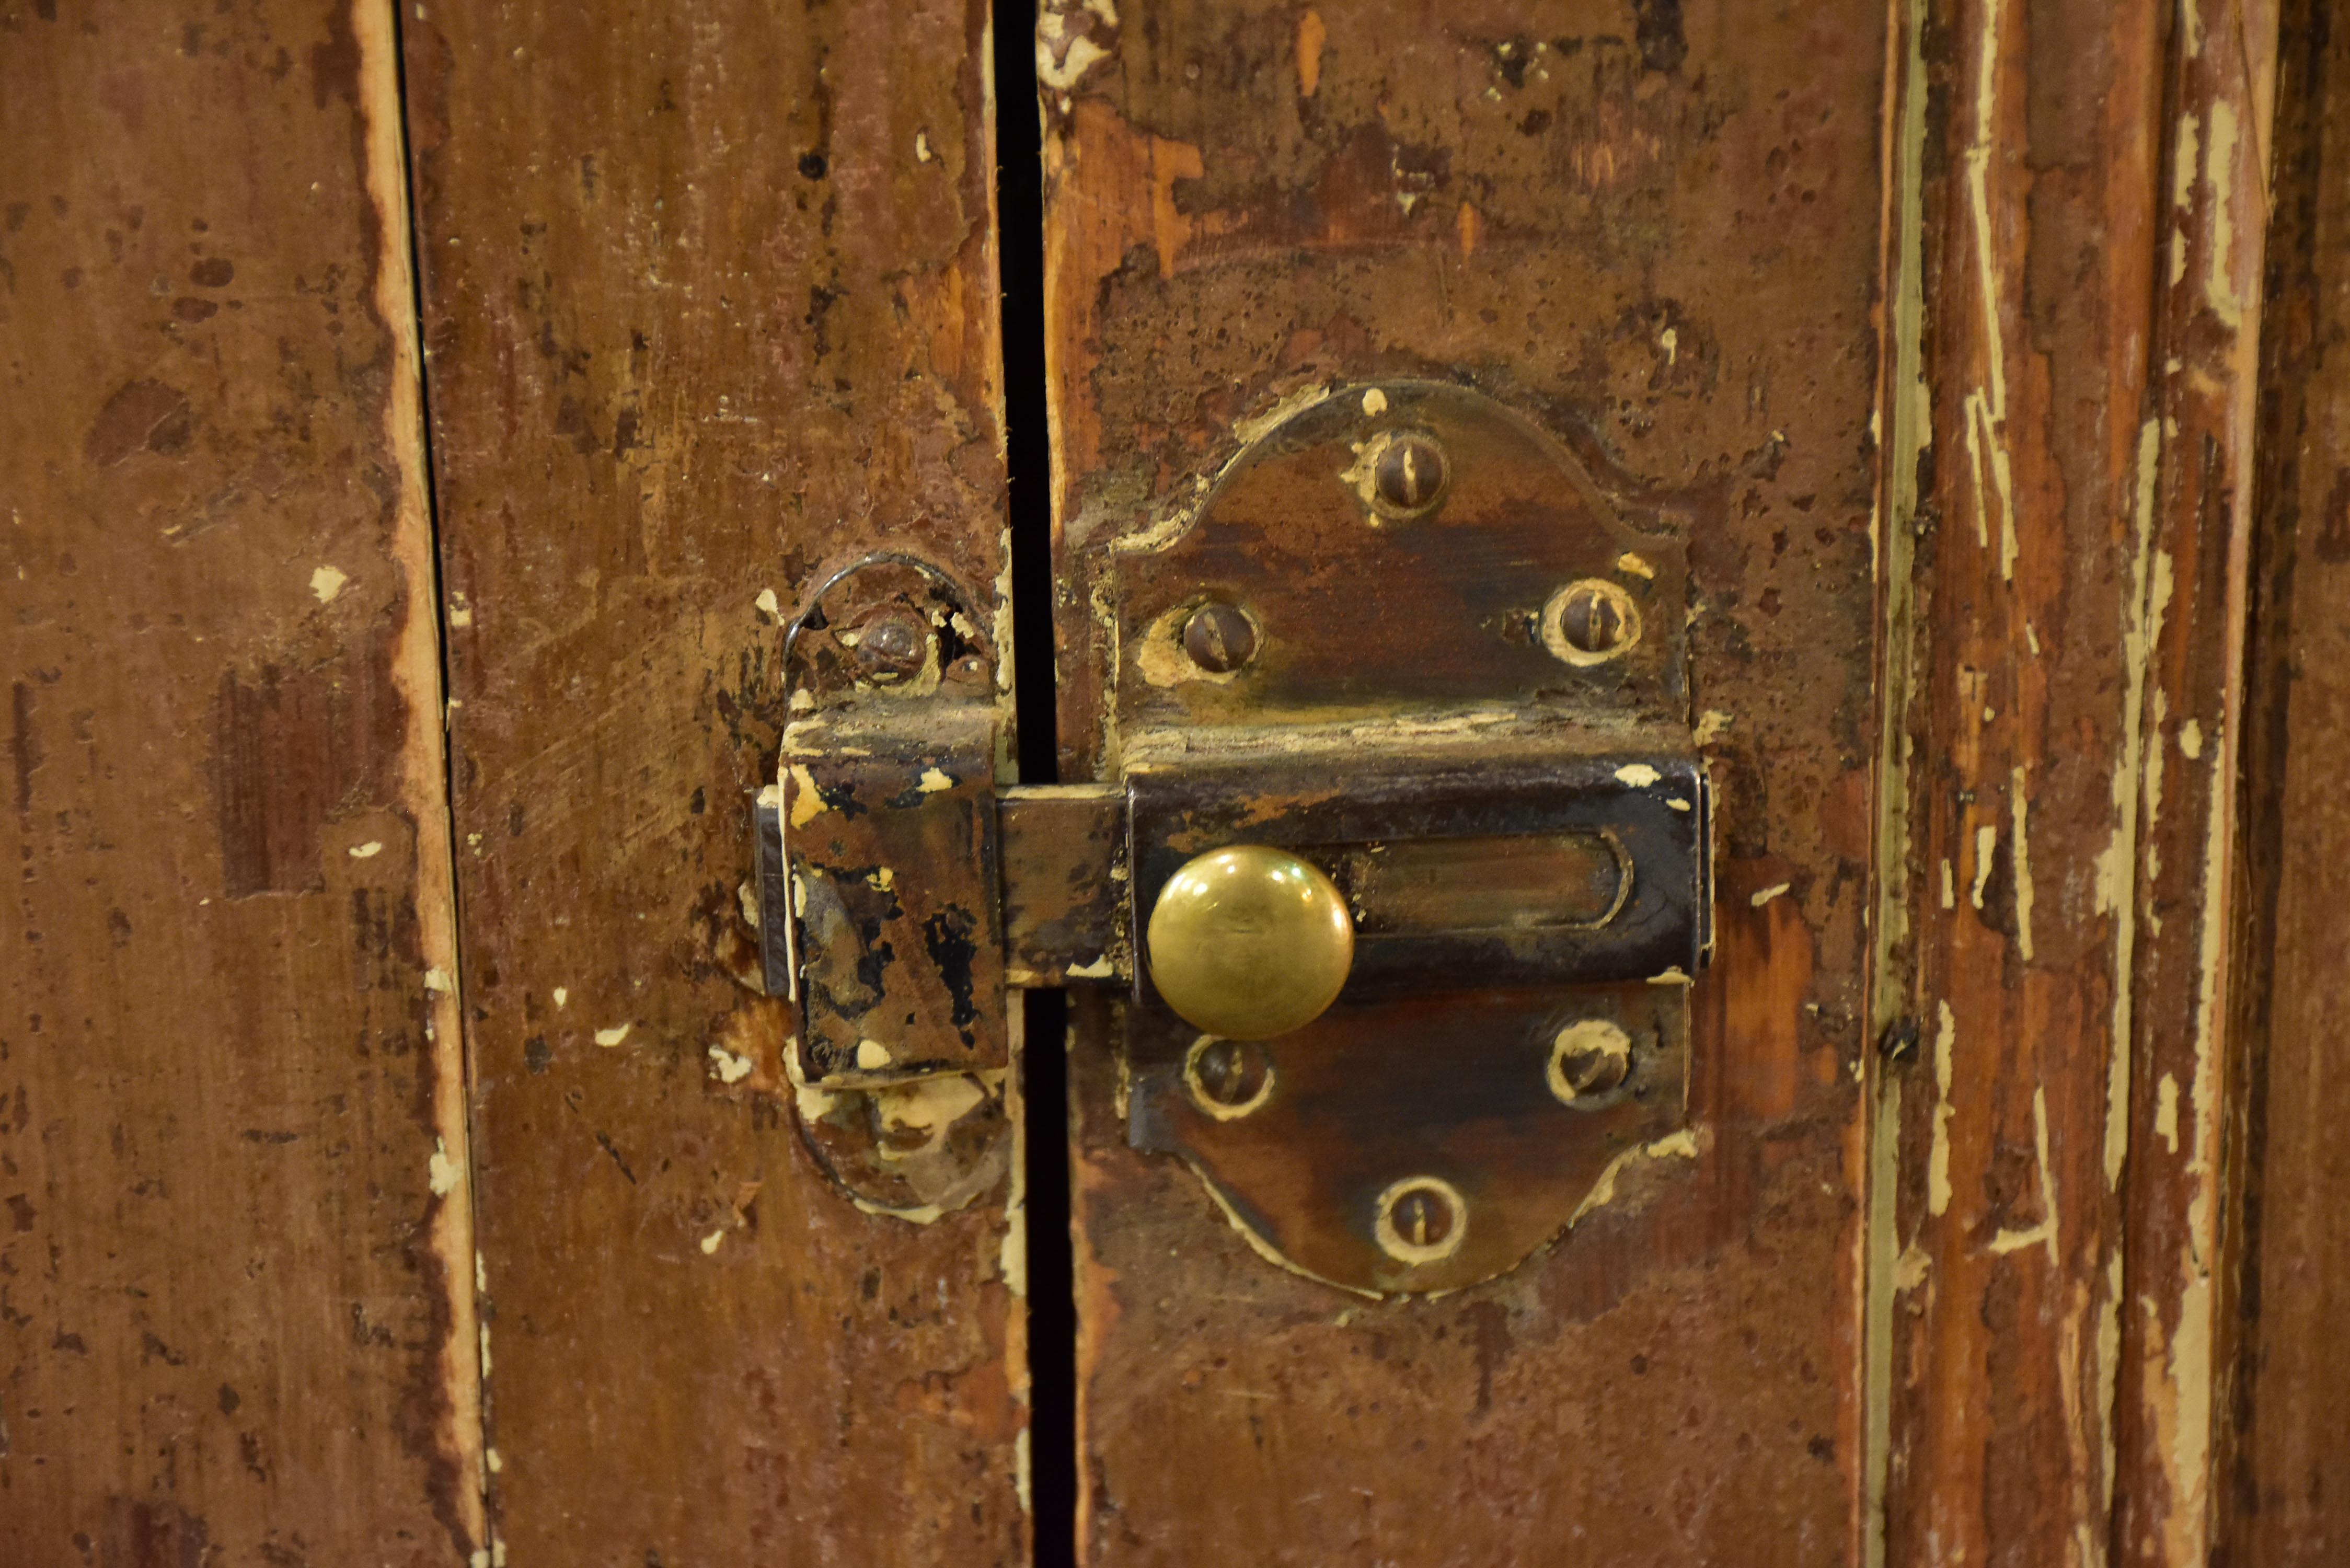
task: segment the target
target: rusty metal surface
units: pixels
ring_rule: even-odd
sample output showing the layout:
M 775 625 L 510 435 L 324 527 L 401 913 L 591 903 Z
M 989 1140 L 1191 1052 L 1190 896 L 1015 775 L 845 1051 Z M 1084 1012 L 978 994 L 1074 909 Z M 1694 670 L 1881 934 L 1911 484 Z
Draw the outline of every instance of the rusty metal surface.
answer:
M 1367 1004 L 1345 1001 L 1305 1027 L 1257 1045 L 1210 1042 L 1167 1014 L 1128 1012 L 1124 1036 L 1132 1079 L 1128 1135 L 1135 1148 L 1180 1156 L 1195 1167 L 1233 1221 L 1289 1267 L 1316 1279 L 1372 1294 L 1457 1290 L 1506 1272 L 1559 1237 L 1625 1161 L 1650 1158 L 1648 1146 L 1673 1135 L 1682 1119 L 1688 1022 L 1679 986 L 1493 992 L 1455 991 Z M 1628 1073 L 1602 1092 L 1575 1094 L 1555 1084 L 1561 1041 L 1594 1020 L 1620 1031 Z M 1440 1182 L 1461 1207 L 1419 1250 L 1381 1243 L 1381 1197 L 1416 1181 Z M 1242 1094 L 1219 1089 L 1204 1054 L 1222 1046 L 1263 1054 L 1244 1064 Z
M 1123 790 L 1114 785 L 1014 786 L 998 797 L 998 831 L 1003 867 L 1007 976 L 1013 985 L 1048 986 L 1131 978 L 1134 963 L 1132 928 L 1128 917 L 1126 803 Z
M 784 633 L 782 663 L 791 720 L 779 744 L 776 804 L 784 887 L 763 873 L 762 929 L 785 930 L 784 988 L 799 1010 L 795 1081 L 836 1088 L 888 1084 L 930 1074 L 1003 1069 L 1009 1060 L 994 782 L 1003 751 L 994 651 L 974 599 L 944 573 L 914 556 L 883 551 L 840 568 L 814 591 Z
M 1570 452 L 1515 410 L 1466 388 L 1397 379 L 1315 389 L 1227 465 L 1197 507 L 1177 484 L 1168 521 L 1117 542 L 1111 573 L 1118 639 L 1117 724 L 1126 737 L 1156 726 L 1272 722 L 1301 716 L 1544 704 L 1582 720 L 1599 715 L 1686 720 L 1685 547 L 1664 515 L 1638 529 L 1620 518 Z M 1564 589 L 1582 580 L 1605 582 L 1628 597 L 1640 628 L 1619 655 L 1576 664 L 1556 652 L 1545 608 Z M 1194 609 L 1211 601 L 1238 607 L 1254 626 L 1253 655 L 1235 671 L 1203 670 L 1180 645 Z M 1381 494 L 1380 458 L 1403 440 L 1441 455 L 1443 483 L 1417 511 L 1399 512 Z
M 782 751 L 782 815 L 792 903 L 764 917 L 796 921 L 799 1075 L 805 1081 L 834 1086 L 884 1083 L 920 1074 L 1003 1067 L 1009 1060 L 993 785 L 998 727 L 992 703 L 885 699 L 883 712 L 847 709 L 795 722 Z

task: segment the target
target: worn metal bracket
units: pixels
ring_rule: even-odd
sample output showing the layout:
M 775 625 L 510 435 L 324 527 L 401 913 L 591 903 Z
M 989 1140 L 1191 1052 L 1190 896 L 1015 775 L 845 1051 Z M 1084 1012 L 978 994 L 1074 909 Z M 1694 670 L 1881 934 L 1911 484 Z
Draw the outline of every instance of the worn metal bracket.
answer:
M 785 642 L 795 717 L 762 810 L 760 898 L 770 986 L 798 1004 L 795 1077 L 827 1106 L 956 1076 L 999 1085 L 1007 1059 L 1006 987 L 1101 983 L 1117 988 L 1129 1142 L 1184 1158 L 1257 1247 L 1311 1277 L 1368 1293 L 1452 1290 L 1501 1273 L 1568 1231 L 1616 1161 L 1673 1135 L 1684 1123 L 1690 984 L 1710 957 L 1712 791 L 1688 722 L 1686 547 L 1667 518 L 1638 526 L 1611 505 L 1571 452 L 1509 408 L 1461 387 L 1393 380 L 1299 398 L 1232 460 L 1193 504 L 1114 542 L 1104 608 L 1116 651 L 1104 738 L 1116 776 L 1080 786 L 1002 786 L 995 659 L 966 597 L 942 572 L 899 556 L 855 563 L 814 596 Z M 1310 1023 L 1261 1043 L 1204 1037 L 1158 995 L 1141 940 L 1160 889 L 1193 855 L 1244 844 L 1276 847 L 1318 869 L 1344 898 L 1355 946 L 1337 1003 Z

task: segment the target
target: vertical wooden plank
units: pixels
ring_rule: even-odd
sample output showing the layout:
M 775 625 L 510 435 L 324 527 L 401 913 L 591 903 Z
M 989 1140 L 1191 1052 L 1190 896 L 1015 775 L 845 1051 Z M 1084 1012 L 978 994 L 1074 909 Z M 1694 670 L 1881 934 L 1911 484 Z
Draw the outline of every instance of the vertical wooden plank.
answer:
M 1981 1 L 1949 15 L 1944 160 L 1930 177 L 1925 328 L 1932 487 L 1918 551 L 1918 662 L 1911 712 L 1915 1064 L 1903 1101 L 1898 1243 L 1877 1261 L 1895 1281 L 1889 1561 L 2202 1563 L 2207 1555 L 2220 1223 L 2225 944 L 2249 451 L 2272 12 L 2240 5 L 2124 8 Z
M 2326 5 L 2289 5 L 2277 55 L 2283 65 L 2273 139 L 2274 213 L 2268 256 L 2250 653 L 2245 702 L 2242 902 L 2235 985 L 2237 1047 L 2241 1054 L 2241 1152 L 2244 1179 L 2241 1298 L 2219 1321 L 2238 1325 L 2232 1397 L 2217 1410 L 2228 1459 L 2218 1486 L 2224 1523 L 2215 1561 L 2270 1568 L 2311 1568 L 2338 1561 L 2350 1536 L 2350 1448 L 2342 1441 L 2344 1410 L 2350 1407 L 2350 1347 L 2337 1328 L 2341 1303 L 2350 1298 L 2350 1236 L 2339 1220 L 2350 1184 L 2350 1153 L 2339 1134 L 2347 1103 L 2340 1069 L 2350 1039 L 2350 825 L 2340 784 L 2350 767 L 2350 362 L 2342 352 L 2350 313 L 2350 34 Z
M 24 1563 L 461 1563 L 484 1548 L 471 1256 L 437 645 L 389 7 L 271 1 L 234 12 L 34 5 L 0 17 L 0 455 L 11 786 L 0 1067 L 0 1556 Z
M 985 5 L 970 0 L 792 9 L 700 0 L 598 12 L 543 3 L 413 7 L 405 28 L 436 479 L 450 604 L 455 799 L 474 1069 L 493 1505 L 500 1545 L 517 1562 L 750 1563 L 1011 1563 L 1023 1552 L 1020 1253 L 1001 1192 L 926 1226 L 858 1210 L 802 1144 L 783 1060 L 788 1004 L 759 993 L 755 936 L 743 915 L 751 793 L 772 777 L 784 714 L 777 620 L 829 572 L 879 545 L 923 553 L 988 603 L 1003 566 L 1003 493 Z
M 1926 278 L 1932 484 L 1918 552 L 1923 648 L 1914 701 L 1915 1061 L 1905 1093 L 1887 1561 L 2092 1563 L 2103 1558 L 2113 1472 L 2112 1386 L 2121 1332 L 2120 1184 L 2127 1145 L 2130 1037 L 2126 1009 L 2142 794 L 2147 597 L 2153 575 L 2152 451 L 2141 452 L 2157 236 L 2162 26 L 2155 7 L 2036 6 L 1979 0 L 1950 10 Z
M 2155 394 L 2163 449 L 2153 502 L 2154 592 L 2170 576 L 2169 606 L 2149 601 L 2147 689 L 2143 857 L 2134 882 L 2141 926 L 2130 980 L 2131 1095 L 2121 1355 L 2116 1382 L 2116 1463 L 2113 1562 L 2199 1568 L 2212 1552 L 2218 1417 L 2227 1403 L 2235 1282 L 2221 1262 L 2227 1207 L 2241 1181 L 2222 1148 L 2238 1074 L 2230 1061 L 2230 939 L 2242 711 L 2246 576 L 2254 497 L 2255 433 L 2278 24 L 2276 6 L 2262 0 L 2187 0 L 2177 14 L 2165 157 L 2168 183 L 2153 339 L 2163 359 Z
M 1284 1272 L 1253 1255 L 1186 1171 L 1126 1147 L 1108 1014 L 1079 1009 L 1074 1051 L 1083 1559 L 1099 1564 L 1362 1561 L 1820 1563 L 1857 1551 L 1862 1407 L 1857 1381 L 1874 602 L 1870 572 L 1885 7 L 1492 4 L 1264 7 L 1204 0 L 1164 8 L 1048 5 L 1040 31 L 1049 202 L 1047 303 L 1055 398 L 1066 777 L 1102 764 L 1099 652 L 1087 586 L 1110 541 L 1236 451 L 1243 421 L 1312 383 L 1401 373 L 1469 381 L 1530 411 L 1626 493 L 1678 495 L 1689 508 L 1696 710 L 1721 794 L 1720 952 L 1696 999 L 1693 1159 L 1660 1159 L 1556 1246 L 1496 1282 L 1440 1300 L 1367 1303 Z

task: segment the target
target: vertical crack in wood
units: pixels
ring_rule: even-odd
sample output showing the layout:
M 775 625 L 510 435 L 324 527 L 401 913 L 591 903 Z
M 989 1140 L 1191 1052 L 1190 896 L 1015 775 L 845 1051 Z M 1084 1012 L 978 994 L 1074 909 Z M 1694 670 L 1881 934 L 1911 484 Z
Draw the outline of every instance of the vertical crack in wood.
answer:
M 390 0 L 353 0 L 349 20 L 359 56 L 357 74 L 368 201 L 375 223 L 373 306 L 391 348 L 382 410 L 384 442 L 398 462 L 390 553 L 404 582 L 406 610 L 390 663 L 406 718 L 400 799 L 439 803 L 437 816 L 420 814 L 414 838 L 418 934 L 428 971 L 422 1088 L 432 1144 L 425 1252 L 435 1263 L 445 1321 L 438 1354 L 436 1461 L 453 1472 L 449 1495 L 436 1500 L 462 1550 L 482 1565 L 494 1555 L 486 1523 L 483 1387 L 488 1359 L 486 1331 L 479 1318 L 461 962 L 456 934 L 453 843 L 444 729 L 440 601 L 425 453 L 418 300 L 413 272 L 397 23 Z

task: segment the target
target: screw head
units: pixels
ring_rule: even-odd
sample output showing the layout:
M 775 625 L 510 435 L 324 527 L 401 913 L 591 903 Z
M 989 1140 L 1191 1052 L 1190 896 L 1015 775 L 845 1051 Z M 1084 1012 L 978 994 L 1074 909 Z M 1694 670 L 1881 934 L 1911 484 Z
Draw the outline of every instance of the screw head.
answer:
M 1381 1193 L 1377 1202 L 1373 1234 L 1380 1249 L 1395 1261 L 1417 1266 L 1441 1261 L 1458 1251 L 1466 1234 L 1466 1206 L 1461 1193 L 1451 1184 L 1433 1176 L 1419 1176 L 1397 1182 Z
M 1442 493 L 1447 477 L 1446 459 L 1440 447 L 1429 436 L 1409 432 L 1392 436 L 1378 455 L 1374 470 L 1375 493 L 1387 509 L 1397 514 L 1414 515 L 1432 508 Z
M 1571 665 L 1586 666 L 1604 662 L 1627 652 L 1641 635 L 1641 617 L 1629 594 L 1617 583 L 1596 578 L 1577 581 L 1558 591 L 1546 605 L 1542 620 L 1542 639 L 1553 654 Z
M 1612 1020 L 1583 1018 L 1559 1030 L 1553 1042 L 1547 1078 L 1553 1096 L 1569 1106 L 1605 1095 L 1621 1085 L 1628 1076 L 1631 1041 L 1626 1031 Z
M 1192 1046 L 1184 1064 L 1184 1079 L 1198 1107 L 1218 1120 L 1227 1120 L 1248 1115 L 1263 1105 L 1272 1091 L 1274 1074 L 1269 1052 L 1260 1043 L 1204 1036 Z
M 1232 605 L 1211 601 L 1193 611 L 1185 623 L 1182 639 L 1186 654 L 1198 668 L 1213 674 L 1232 673 L 1252 660 L 1257 647 L 1257 629 L 1243 611 Z
M 857 660 L 868 679 L 883 681 L 899 680 L 920 672 L 929 657 L 931 631 L 911 610 L 892 607 L 873 613 L 858 627 L 856 646 Z

